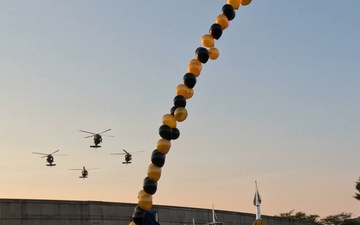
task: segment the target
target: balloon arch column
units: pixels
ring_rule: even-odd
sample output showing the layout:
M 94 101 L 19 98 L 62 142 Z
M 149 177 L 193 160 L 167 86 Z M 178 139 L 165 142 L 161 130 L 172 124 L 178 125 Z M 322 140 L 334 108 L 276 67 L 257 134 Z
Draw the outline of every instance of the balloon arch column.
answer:
M 180 131 L 176 128 L 177 122 L 183 122 L 187 117 L 186 100 L 192 97 L 194 93 L 193 89 L 200 74 L 202 69 L 202 64 L 205 64 L 209 59 L 214 60 L 218 58 L 219 52 L 217 48 L 215 48 L 215 40 L 218 40 L 221 36 L 223 31 L 229 26 L 229 22 L 235 18 L 235 12 L 241 5 L 244 6 L 250 4 L 251 0 L 227 0 L 227 4 L 222 7 L 222 13 L 217 16 L 214 24 L 212 24 L 209 30 L 209 33 L 202 36 L 201 42 L 204 47 L 197 48 L 195 52 L 196 59 L 191 59 L 188 65 L 188 71 L 183 77 L 183 83 L 178 85 L 176 88 L 176 95 L 173 100 L 174 106 L 170 109 L 170 113 L 162 116 L 162 124 L 159 128 L 159 134 L 161 139 L 157 141 L 157 148 L 152 152 L 151 159 L 151 163 L 148 167 L 147 174 L 143 182 L 143 189 L 138 192 L 138 204 L 135 208 L 130 225 L 142 225 L 145 217 L 147 216 L 153 205 L 152 198 L 157 189 L 157 183 L 160 178 L 162 167 L 165 162 L 166 155 L 169 151 L 171 147 L 171 140 L 175 140 L 180 136 Z

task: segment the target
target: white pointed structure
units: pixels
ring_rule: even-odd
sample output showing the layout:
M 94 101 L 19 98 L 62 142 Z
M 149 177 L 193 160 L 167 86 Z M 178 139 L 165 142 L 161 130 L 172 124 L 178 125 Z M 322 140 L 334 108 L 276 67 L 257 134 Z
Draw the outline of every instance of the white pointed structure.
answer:
M 261 199 L 259 192 L 258 193 L 257 181 L 255 181 L 255 187 L 256 189 L 254 197 L 253 203 L 256 208 L 256 220 L 261 220 L 261 213 L 260 209 Z
M 214 208 L 214 204 L 212 204 L 212 217 L 213 221 L 211 222 L 215 223 L 216 221 L 216 216 Z
M 212 206 L 212 222 L 207 223 L 204 225 L 227 225 L 223 222 L 219 222 L 215 220 L 217 219 L 214 208 L 214 203 Z

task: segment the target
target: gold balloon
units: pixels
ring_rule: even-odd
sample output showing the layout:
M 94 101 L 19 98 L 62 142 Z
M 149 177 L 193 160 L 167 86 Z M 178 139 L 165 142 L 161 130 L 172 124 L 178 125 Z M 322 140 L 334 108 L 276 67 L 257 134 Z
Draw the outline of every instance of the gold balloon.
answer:
M 138 200 L 141 196 L 145 195 L 148 195 L 144 190 L 140 190 L 138 193 Z
M 246 5 L 250 4 L 252 0 L 240 0 L 240 4 L 245 6 Z
M 202 45 L 208 48 L 212 47 L 214 46 L 214 42 L 215 42 L 213 37 L 209 34 L 205 34 L 204 36 L 203 34 L 201 41 Z
M 164 125 L 168 125 L 171 128 L 175 128 L 176 126 L 176 120 L 173 115 L 169 114 L 165 114 L 162 118 L 162 122 Z
M 188 99 L 192 97 L 193 97 L 194 93 L 194 90 L 190 88 L 189 89 L 189 94 Z
M 174 115 L 177 121 L 180 122 L 184 121 L 187 117 L 188 114 L 186 109 L 183 107 L 179 107 L 174 111 Z
M 240 4 L 240 1 L 242 0 L 228 0 L 227 3 L 228 4 L 232 5 L 235 10 L 237 10 L 239 8 Z
M 176 89 L 176 93 L 177 95 L 181 95 L 186 99 L 188 99 L 192 97 L 193 95 L 193 91 L 190 87 L 189 89 L 185 84 L 179 84 Z
M 229 25 L 229 21 L 227 17 L 225 15 L 221 14 L 219 15 L 218 15 L 215 21 L 215 23 L 220 24 L 223 30 L 225 30 Z
M 141 209 L 145 210 L 149 210 L 151 209 L 153 204 L 152 203 L 152 196 L 151 196 L 147 194 L 146 195 L 142 195 L 138 200 L 138 204 Z
M 214 48 L 210 48 L 209 51 L 209 58 L 212 60 L 214 60 L 218 58 L 219 54 L 219 52 L 217 48 L 213 47 Z
M 195 64 L 199 66 L 201 71 L 202 67 L 202 63 L 197 59 L 191 59 L 189 63 L 190 64 Z
M 196 59 L 192 59 L 189 63 L 188 68 L 188 72 L 193 74 L 197 77 L 199 76 L 202 69 L 202 65 L 200 61 Z
M 160 139 L 159 141 L 158 139 L 157 145 L 157 149 L 160 153 L 165 154 L 167 154 L 169 151 L 171 146 L 171 142 L 168 140 L 164 139 Z
M 197 77 L 199 76 L 201 71 L 199 67 L 195 64 L 189 64 L 188 68 L 188 72 L 193 74 Z
M 160 179 L 161 175 L 161 168 L 156 166 L 155 165 L 151 163 L 148 168 L 147 174 L 149 179 L 150 179 L 156 182 Z

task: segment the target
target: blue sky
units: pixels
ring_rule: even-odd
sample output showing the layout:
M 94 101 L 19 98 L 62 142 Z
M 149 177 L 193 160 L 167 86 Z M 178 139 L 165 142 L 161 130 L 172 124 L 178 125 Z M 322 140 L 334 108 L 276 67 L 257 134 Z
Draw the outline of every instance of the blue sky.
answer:
M 359 202 L 352 198 L 355 192 L 355 182 L 360 176 L 359 160 L 360 156 L 360 94 L 359 61 L 360 57 L 359 0 L 349 0 L 344 3 L 337 1 L 278 1 L 254 0 L 251 4 L 236 11 L 236 15 L 215 45 L 220 51 L 220 57 L 205 64 L 194 88 L 194 96 L 187 101 L 188 118 L 177 125 L 181 136 L 173 142 L 166 159 L 154 198 L 154 204 L 211 208 L 212 203 L 218 209 L 255 213 L 255 207 L 251 204 L 257 179 L 262 200 L 262 214 L 273 215 L 293 210 L 325 216 L 348 211 L 359 217 Z M 158 2 L 122 1 L 5 1 L 0 5 L 0 75 L 1 129 L 0 198 L 33 198 L 93 200 L 123 202 L 135 202 L 150 161 L 151 152 L 155 149 L 162 117 L 173 105 L 176 86 L 181 83 L 189 61 L 195 57 L 195 49 L 201 46 L 201 37 L 208 32 L 226 1 L 180 0 Z M 89 149 L 90 142 L 80 130 L 100 132 L 109 128 L 114 138 L 105 137 L 100 150 Z M 48 168 L 39 156 L 30 153 L 34 151 L 50 153 L 58 149 L 67 156 L 55 157 L 56 167 Z M 134 155 L 133 165 L 121 165 L 122 158 L 109 154 L 123 150 L 145 152 Z M 88 180 L 77 179 L 78 173 L 69 168 L 101 167 L 90 172 Z

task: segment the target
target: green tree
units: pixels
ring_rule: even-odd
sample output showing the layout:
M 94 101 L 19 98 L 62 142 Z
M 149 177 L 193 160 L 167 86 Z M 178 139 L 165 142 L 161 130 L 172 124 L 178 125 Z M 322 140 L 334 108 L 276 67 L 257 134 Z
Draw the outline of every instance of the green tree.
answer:
M 360 217 L 356 219 L 352 218 L 352 213 L 347 213 L 343 212 L 339 214 L 335 215 L 331 215 L 320 219 L 318 215 L 314 214 L 307 215 L 306 213 L 302 212 L 294 212 L 294 210 L 285 213 L 281 213 L 277 215 L 274 216 L 290 219 L 298 220 L 302 221 L 311 222 L 323 225 L 360 225 Z
M 360 176 L 358 180 L 356 183 L 355 187 L 358 192 L 354 194 L 356 195 L 352 197 L 354 197 L 354 198 L 360 201 Z
M 320 223 L 324 225 L 343 225 L 346 220 L 347 222 L 351 219 L 352 215 L 351 213 L 346 213 L 342 212 L 342 213 L 336 215 L 332 215 L 325 217 L 321 219 L 320 218 Z
M 301 212 L 296 212 L 294 213 L 295 210 L 294 209 L 290 211 L 285 213 L 280 213 L 280 215 L 274 215 L 276 216 L 284 218 L 292 219 L 309 222 L 318 223 L 319 223 L 318 220 L 320 216 L 315 214 L 313 214 L 307 215 L 306 213 L 299 211 Z
M 346 219 L 348 220 L 343 220 L 345 221 L 341 224 L 344 225 L 360 225 L 360 224 L 359 220 L 351 219 Z

